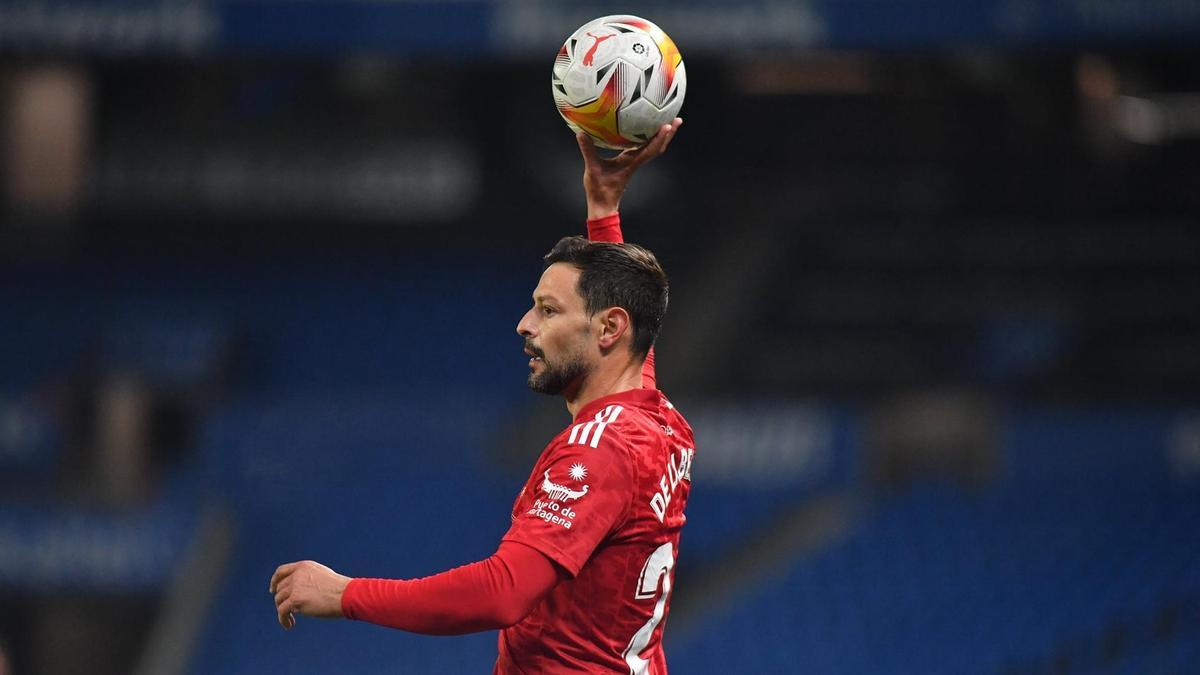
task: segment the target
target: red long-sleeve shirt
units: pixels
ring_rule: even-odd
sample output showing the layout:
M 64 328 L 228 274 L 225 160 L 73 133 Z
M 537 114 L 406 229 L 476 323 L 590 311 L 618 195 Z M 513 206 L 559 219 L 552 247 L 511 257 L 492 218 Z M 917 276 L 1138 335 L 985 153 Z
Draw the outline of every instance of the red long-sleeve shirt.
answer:
M 573 423 L 548 445 L 513 507 L 513 525 L 495 554 L 485 560 L 420 579 L 353 579 L 342 594 L 344 616 L 418 633 L 449 635 L 493 629 L 502 629 L 496 672 L 591 672 L 598 664 L 626 672 L 631 668 L 650 668 L 649 672 L 666 673 L 661 647 L 661 624 L 666 614 L 683 507 L 690 489 L 690 467 L 694 445 L 690 427 L 656 389 L 652 350 L 643 369 L 643 389 L 608 396 L 586 405 Z M 619 215 L 588 221 L 589 238 L 596 241 L 622 242 Z M 598 608 L 613 615 L 596 617 L 588 613 Z M 624 533 L 614 541 L 611 535 L 618 529 Z
M 342 610 L 345 617 L 417 633 L 436 635 L 453 635 L 502 628 L 512 625 L 528 615 L 546 593 L 565 576 L 546 556 L 531 547 L 516 542 L 502 542 L 496 553 L 484 560 L 428 577 L 408 580 L 360 578 L 351 580 L 342 597 Z

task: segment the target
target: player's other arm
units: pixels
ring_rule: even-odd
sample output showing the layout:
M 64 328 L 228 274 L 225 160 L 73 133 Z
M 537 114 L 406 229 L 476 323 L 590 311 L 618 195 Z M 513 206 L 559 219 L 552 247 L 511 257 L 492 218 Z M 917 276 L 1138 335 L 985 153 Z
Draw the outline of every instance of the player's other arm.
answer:
M 538 551 L 516 542 L 502 542 L 497 552 L 488 559 L 425 578 L 413 579 L 350 579 L 316 562 L 304 561 L 280 566 L 271 579 L 270 590 L 275 596 L 278 620 L 288 630 L 295 625 L 294 613 L 323 618 L 350 618 L 417 633 L 440 635 L 453 635 L 508 627 L 522 620 L 567 573 Z

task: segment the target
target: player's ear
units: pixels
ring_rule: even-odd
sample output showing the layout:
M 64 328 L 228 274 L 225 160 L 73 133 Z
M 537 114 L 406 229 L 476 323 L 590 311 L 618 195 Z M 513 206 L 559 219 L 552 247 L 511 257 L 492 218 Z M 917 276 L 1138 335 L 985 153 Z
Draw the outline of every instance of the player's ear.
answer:
M 601 349 L 607 350 L 617 343 L 622 337 L 631 331 L 631 318 L 626 309 L 619 307 L 611 307 L 601 311 L 597 315 L 598 342 Z

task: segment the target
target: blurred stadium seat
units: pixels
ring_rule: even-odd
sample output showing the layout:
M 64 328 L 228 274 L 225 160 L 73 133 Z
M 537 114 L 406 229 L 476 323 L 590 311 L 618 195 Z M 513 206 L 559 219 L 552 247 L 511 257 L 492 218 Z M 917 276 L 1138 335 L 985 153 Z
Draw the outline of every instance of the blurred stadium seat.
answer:
M 726 672 L 743 668 L 756 672 L 808 671 L 836 673 L 1087 672 L 1188 672 L 1198 638 L 1196 570 L 1200 562 L 1200 545 L 1190 534 L 1200 513 L 1200 486 L 1170 479 L 1163 442 L 1167 419 L 1165 415 L 1100 412 L 1083 414 L 1016 413 L 1008 426 L 1003 479 L 978 493 L 945 482 L 914 485 L 901 494 L 883 495 L 845 541 L 794 563 L 783 576 L 748 592 L 739 606 L 671 644 L 673 665 L 683 671 Z M 755 649 L 765 635 L 777 636 L 778 650 Z

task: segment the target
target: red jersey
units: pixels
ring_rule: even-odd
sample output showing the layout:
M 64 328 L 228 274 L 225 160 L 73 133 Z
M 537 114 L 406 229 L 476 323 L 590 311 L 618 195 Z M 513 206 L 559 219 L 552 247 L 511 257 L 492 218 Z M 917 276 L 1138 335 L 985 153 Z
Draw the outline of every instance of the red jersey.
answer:
M 503 539 L 530 546 L 556 562 L 569 573 L 527 617 L 501 632 L 495 674 L 572 673 L 626 673 L 667 674 L 662 637 L 668 611 L 680 536 L 689 491 L 694 445 L 692 429 L 660 391 L 653 389 L 635 389 L 597 399 L 583 408 L 572 423 L 547 444 L 513 507 L 511 528 Z

